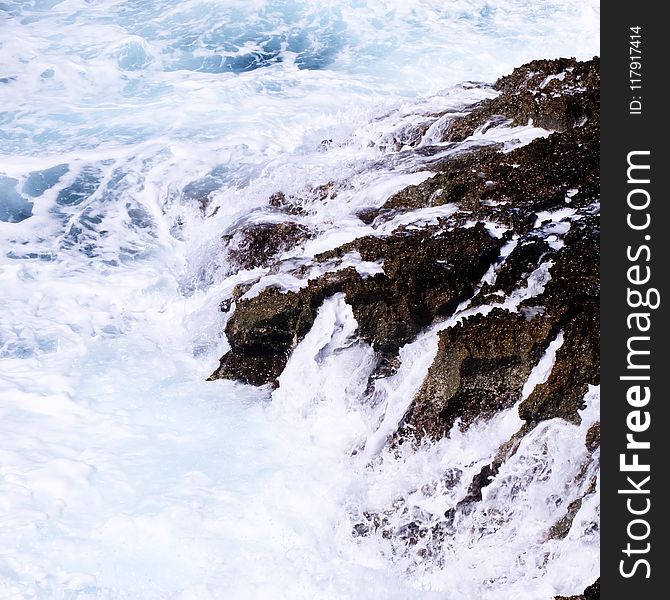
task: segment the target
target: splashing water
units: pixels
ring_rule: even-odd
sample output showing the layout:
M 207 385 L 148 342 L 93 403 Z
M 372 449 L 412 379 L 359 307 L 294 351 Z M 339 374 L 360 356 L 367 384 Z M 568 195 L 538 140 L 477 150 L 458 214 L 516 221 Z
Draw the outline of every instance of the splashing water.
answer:
M 567 538 L 546 543 L 537 532 L 565 512 L 565 503 L 580 496 L 591 474 L 579 475 L 586 451 L 576 442 L 598 415 L 598 389 L 590 389 L 580 427 L 552 420 L 524 439 L 525 451 L 506 464 L 476 511 L 456 523 L 433 558 L 379 534 L 357 539 L 351 532 L 363 513 L 397 508 L 386 516 L 396 529 L 417 518 L 431 527 L 520 423 L 514 409 L 435 444 L 384 450 L 384 431 L 394 426 L 425 375 L 437 345 L 434 329 L 402 349 L 399 373 L 384 381 L 374 404 L 361 403 L 373 363 L 371 348 L 355 339 L 356 320 L 341 296 L 326 301 L 311 332 L 294 352 L 276 392 L 223 381 L 204 382 L 226 348 L 219 302 L 239 283 L 256 280 L 266 272 L 229 272 L 222 235 L 244 223 L 273 216 L 266 199 L 277 190 L 307 199 L 306 223 L 318 234 L 298 260 L 370 232 L 351 214 L 361 207 L 380 205 L 393 192 L 429 177 L 416 157 L 388 151 L 401 128 L 444 110 L 455 111 L 494 94 L 489 87 L 462 82 L 491 81 L 529 59 L 564 55 L 589 58 L 598 52 L 599 3 L 510 0 L 384 2 L 213 1 L 33 0 L 0 4 L 0 598 L 120 599 L 299 598 L 414 598 L 539 598 L 581 590 L 597 573 L 597 504 L 585 501 Z M 316 198 L 313 192 L 332 181 L 341 187 L 337 197 Z M 532 128 L 506 136 L 523 141 L 547 133 Z M 282 286 L 298 285 L 286 274 L 273 274 Z M 558 340 L 543 359 L 549 369 Z M 414 220 L 436 217 L 426 210 Z

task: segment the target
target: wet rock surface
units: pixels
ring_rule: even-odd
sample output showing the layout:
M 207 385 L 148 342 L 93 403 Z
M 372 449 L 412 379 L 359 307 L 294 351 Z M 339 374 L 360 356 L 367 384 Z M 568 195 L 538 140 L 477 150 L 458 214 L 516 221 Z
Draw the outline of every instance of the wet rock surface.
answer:
M 519 398 L 521 390 L 531 371 L 551 340 L 552 324 L 548 319 L 537 317 L 529 321 L 522 315 L 500 309 L 496 309 L 487 315 L 477 315 L 454 327 L 441 332 L 437 354 L 424 383 L 414 401 L 407 424 L 418 434 L 439 438 L 447 435 L 457 419 L 464 430 L 477 418 L 487 418 L 515 404 Z
M 352 536 L 378 535 L 418 554 L 439 564 L 442 545 L 454 531 L 455 523 L 474 510 L 506 461 L 515 455 L 525 437 L 544 421 L 557 418 L 579 425 L 586 392 L 599 383 L 600 274 L 599 227 L 599 61 L 558 60 L 529 62 L 494 84 L 499 96 L 472 107 L 466 115 L 451 119 L 443 141 L 455 144 L 490 127 L 532 125 L 553 131 L 511 151 L 498 144 L 473 146 L 429 166 L 436 176 L 395 193 L 381 207 L 360 209 L 358 219 L 378 231 L 396 217 L 412 211 L 449 204 L 455 208 L 429 225 L 404 226 L 383 234 L 364 236 L 313 257 L 314 265 L 333 265 L 353 254 L 383 267 L 383 273 L 365 275 L 350 267 L 321 274 L 305 282 L 301 290 L 286 293 L 270 286 L 251 298 L 239 298 L 225 331 L 231 347 L 212 377 L 237 379 L 257 385 L 275 384 L 294 348 L 307 335 L 325 298 L 343 292 L 358 324 L 357 335 L 378 353 L 378 369 L 370 379 L 369 393 L 375 380 L 396 374 L 399 348 L 442 319 L 450 319 L 438 333 L 437 352 L 425 378 L 390 440 L 391 447 L 448 437 L 516 406 L 523 424 L 474 475 L 446 473 L 442 481 L 424 485 L 427 498 L 438 488 L 460 487 L 460 496 L 444 514 L 432 515 L 401 498 L 385 509 L 365 511 L 353 525 Z M 582 491 L 560 505 L 553 523 L 547 523 L 546 539 L 565 539 L 586 499 L 598 489 L 591 465 L 597 464 L 600 430 L 598 422 L 589 429 L 584 441 L 588 457 L 575 484 Z M 523 394 L 525 384 L 552 342 L 560 342 L 546 376 Z M 255 237 L 249 261 L 265 261 L 280 246 L 266 243 L 264 233 Z M 417 146 L 428 125 L 408 131 L 403 146 Z M 598 581 L 572 599 L 599 599 Z M 272 201 L 283 211 L 293 202 L 280 193 Z M 298 240 L 305 234 L 298 229 L 280 238 Z M 331 183 L 323 185 L 323 194 L 333 194 Z
M 520 405 L 519 412 L 521 418 L 529 422 L 536 422 L 558 416 L 573 422 L 579 422 L 580 418 L 577 411 L 582 408 L 582 400 L 589 384 L 598 385 L 600 381 L 599 360 L 600 303 L 599 296 L 599 230 L 597 221 L 592 215 L 575 224 L 565 239 L 565 246 L 555 255 L 555 263 L 549 271 L 552 277 L 546 286 L 544 293 L 533 299 L 533 304 L 544 306 L 546 319 L 554 319 L 563 330 L 564 342 L 557 352 L 554 366 L 546 383 L 536 387 L 532 394 Z
M 231 237 L 231 243 L 227 258 L 240 269 L 251 269 L 267 264 L 270 259 L 292 248 L 309 237 L 309 230 L 301 224 L 291 221 L 284 222 L 252 224 L 242 228 Z
M 474 227 L 449 231 L 431 228 L 417 232 L 403 232 L 384 238 L 362 238 L 316 259 L 325 260 L 357 250 L 365 261 L 384 261 L 384 273 L 364 278 L 353 268 L 327 274 L 309 281 L 306 287 L 297 292 L 283 293 L 272 287 L 252 298 L 240 300 L 225 330 L 232 350 L 222 358 L 221 365 L 212 377 L 232 378 L 259 385 L 274 382 L 284 368 L 291 351 L 309 330 L 323 301 L 336 293 L 344 293 L 358 323 L 359 336 L 383 355 L 394 355 L 400 346 L 410 341 L 437 317 L 450 315 L 458 304 L 473 294 L 476 285 L 499 253 L 501 240 L 491 235 L 481 223 Z
M 477 149 L 444 161 L 433 167 L 438 170 L 437 175 L 418 185 L 408 187 L 394 195 L 384 205 L 380 211 L 418 208 L 425 206 L 436 206 L 453 202 L 470 212 L 470 218 L 488 219 L 511 225 L 521 233 L 530 229 L 534 222 L 527 219 L 530 213 L 553 210 L 567 206 L 581 208 L 591 203 L 599 194 L 599 126 L 597 121 L 589 120 L 584 126 L 564 133 L 553 133 L 545 138 L 538 138 L 526 145 L 506 153 L 488 147 Z M 572 196 L 567 196 L 571 189 L 576 191 Z
M 448 130 L 445 138 L 450 141 L 462 141 L 477 130 L 502 119 L 511 121 L 511 125 L 527 125 L 531 120 L 535 126 L 562 132 L 599 117 L 599 60 L 596 58 L 587 62 L 579 62 L 573 59 L 536 60 L 515 69 L 512 74 L 500 78 L 492 87 L 502 93 L 495 99 L 483 102 L 466 117 L 456 120 Z
M 359 336 L 389 361 L 402 346 L 440 317 L 450 317 L 461 302 L 470 299 L 470 307 L 500 305 L 485 314 L 474 314 L 442 332 L 435 361 L 403 422 L 420 435 L 445 436 L 457 420 L 463 429 L 479 418 L 487 418 L 518 401 L 524 382 L 549 343 L 561 332 L 564 338 L 548 381 L 536 387 L 520 407 L 519 414 L 529 425 L 557 416 L 577 423 L 586 386 L 598 383 L 599 281 L 598 202 L 599 184 L 599 61 L 531 61 L 495 83 L 500 95 L 473 108 L 467 115 L 455 118 L 448 129 L 449 140 L 458 141 L 489 122 L 527 125 L 528 121 L 556 132 L 507 153 L 497 146 L 477 147 L 435 165 L 436 176 L 396 193 L 380 209 L 364 211 L 360 218 L 373 225 L 403 211 L 451 203 L 458 209 L 438 225 L 401 229 L 389 235 L 363 237 L 314 258 L 317 263 L 340 259 L 348 253 L 358 252 L 362 260 L 383 263 L 383 273 L 364 277 L 351 267 L 310 279 L 300 291 L 283 293 L 272 287 L 251 298 L 239 300 L 225 330 L 231 348 L 212 377 L 232 378 L 259 385 L 276 382 L 295 346 L 309 331 L 321 303 L 335 293 L 344 293 L 356 316 Z M 305 239 L 308 233 L 302 225 L 289 221 L 277 224 L 257 226 L 243 231 L 234 257 L 244 269 L 267 263 L 268 259 Z M 529 285 L 529 279 L 544 263 L 550 276 L 543 290 L 521 303 L 515 313 L 504 306 L 504 299 Z M 269 199 L 273 206 L 284 209 L 293 203 L 280 191 Z M 513 239 L 515 245 L 507 257 L 499 256 L 502 246 Z M 484 273 L 497 261 L 495 278 L 481 282 Z M 322 194 L 333 194 L 331 181 L 318 188 Z M 506 233 L 494 237 L 485 227 L 494 227 Z M 554 218 L 558 210 L 568 216 Z
M 600 446 L 600 422 L 597 422 L 589 428 L 585 441 L 585 445 L 590 452 L 592 452 Z

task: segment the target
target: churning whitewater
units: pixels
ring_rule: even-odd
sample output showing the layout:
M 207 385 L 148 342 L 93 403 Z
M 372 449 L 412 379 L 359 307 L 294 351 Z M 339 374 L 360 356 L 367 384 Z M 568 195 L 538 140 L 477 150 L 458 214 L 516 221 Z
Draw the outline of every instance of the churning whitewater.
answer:
M 269 286 L 296 291 L 306 284 L 294 272 L 301 265 L 319 274 L 312 257 L 356 238 L 437 221 L 455 210 L 451 204 L 408 211 L 374 229 L 355 216 L 356 211 L 380 206 L 395 192 L 433 177 L 427 163 L 474 145 L 497 142 L 508 151 L 551 133 L 535 125 L 493 127 L 456 146 L 445 144 L 438 154 L 404 153 L 404 133 L 434 114 L 461 114 L 465 107 L 497 95 L 488 83 L 529 59 L 571 56 L 585 60 L 599 53 L 599 3 L 594 1 L 462 0 L 303 1 L 295 0 L 31 0 L 0 3 L 0 598 L 15 599 L 407 599 L 550 598 L 583 590 L 598 574 L 597 495 L 586 496 L 567 536 L 547 542 L 538 533 L 556 514 L 556 498 L 582 499 L 585 490 L 570 487 L 586 460 L 585 434 L 598 418 L 598 387 L 589 388 L 579 424 L 549 419 L 522 440 L 525 448 L 502 466 L 471 521 L 455 524 L 446 542 L 411 550 L 387 535 L 353 535 L 365 515 L 378 513 L 400 528 L 410 513 L 427 522 L 454 506 L 471 480 L 521 425 L 517 405 L 548 377 L 564 337 L 558 334 L 535 366 L 516 404 L 491 419 L 435 442 L 387 446 L 438 351 L 438 333 L 469 315 L 491 311 L 493 306 L 460 305 L 454 317 L 433 325 L 400 349 L 398 370 L 378 383 L 372 402 L 363 402 L 374 365 L 374 350 L 356 337 L 357 322 L 342 293 L 325 300 L 311 329 L 291 355 L 275 390 L 224 380 L 206 381 L 229 346 L 223 331 L 230 312 L 220 304 L 244 286 L 248 298 Z M 315 234 L 289 257 L 292 269 L 232 268 L 229 245 L 242 225 L 287 220 L 267 202 L 277 191 L 301 200 L 301 222 Z M 512 310 L 542 292 L 549 278 L 547 261 L 500 305 Z M 383 271 L 383 265 L 352 253 L 338 268 L 354 267 L 364 277 Z M 437 118 L 424 133 L 420 145 L 439 146 L 446 119 Z M 570 226 L 570 210 L 542 216 L 553 233 Z M 514 250 L 512 240 L 503 245 L 501 257 Z M 460 474 L 449 486 L 444 472 Z M 493 267 L 481 283 L 496 279 Z

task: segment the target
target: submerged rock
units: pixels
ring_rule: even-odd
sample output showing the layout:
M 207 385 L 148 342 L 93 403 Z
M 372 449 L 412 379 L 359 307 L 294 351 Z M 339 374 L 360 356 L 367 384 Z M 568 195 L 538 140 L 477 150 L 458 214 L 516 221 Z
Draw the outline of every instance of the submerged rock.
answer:
M 586 446 L 589 451 L 592 452 L 600 446 L 600 422 L 598 421 L 591 426 L 588 431 L 586 436 L 585 443 Z

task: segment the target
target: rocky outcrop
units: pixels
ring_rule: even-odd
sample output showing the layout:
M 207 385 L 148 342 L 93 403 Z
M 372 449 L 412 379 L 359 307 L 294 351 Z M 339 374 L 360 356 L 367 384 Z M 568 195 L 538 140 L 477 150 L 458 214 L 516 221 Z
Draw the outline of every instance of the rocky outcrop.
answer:
M 547 381 L 537 386 L 519 408 L 520 417 L 531 424 L 556 416 L 578 423 L 583 398 L 588 386 L 599 384 L 599 252 L 597 223 L 586 217 L 564 239 L 565 245 L 560 251 L 549 251 L 544 242 L 531 241 L 528 246 L 521 244 L 509 257 L 500 273 L 503 277 L 482 288 L 480 294 L 488 301 L 503 297 L 514 288 L 526 285 L 529 271 L 538 264 L 528 260 L 529 256 L 553 261 L 548 273 L 552 276 L 543 293 L 521 304 L 519 314 L 497 309 L 486 314 L 470 317 L 457 326 L 442 332 L 435 361 L 410 411 L 407 421 L 412 427 L 435 437 L 444 436 L 458 417 L 465 428 L 477 417 L 485 418 L 519 401 L 521 389 L 535 363 L 559 332 L 563 332 L 563 343 L 557 352 L 554 366 Z
M 477 283 L 498 255 L 502 241 L 490 234 L 481 223 L 471 228 L 448 231 L 430 228 L 417 232 L 403 231 L 385 238 L 361 238 L 317 259 L 324 260 L 356 250 L 365 261 L 384 261 L 384 273 L 365 278 L 352 268 L 324 275 L 308 282 L 305 288 L 297 292 L 283 293 L 272 287 L 252 298 L 240 300 L 225 330 L 232 349 L 223 358 L 213 377 L 238 379 L 258 385 L 274 382 L 284 368 L 291 351 L 309 330 L 323 301 L 336 293 L 344 293 L 357 319 L 359 336 L 386 357 L 395 354 L 399 347 L 410 341 L 436 317 L 450 315 L 458 304 L 473 294 Z
M 521 390 L 530 373 L 551 340 L 556 327 L 550 320 L 539 316 L 529 320 L 523 315 L 497 308 L 486 316 L 476 315 L 455 327 L 441 331 L 437 354 L 424 383 L 414 401 L 406 424 L 417 434 L 440 438 L 447 434 L 458 418 L 463 429 L 467 428 L 476 418 L 487 418 L 515 404 L 520 396 Z
M 556 417 L 579 423 L 580 418 L 577 412 L 582 406 L 582 400 L 590 384 L 595 385 L 600 383 L 599 356 L 600 307 L 599 294 L 599 229 L 596 217 L 590 216 L 577 223 L 565 238 L 565 247 L 557 253 L 554 266 L 550 270 L 551 278 L 543 294 L 533 300 L 533 304 L 544 306 L 545 318 L 555 320 L 564 331 L 564 341 L 557 353 L 555 363 L 547 382 L 537 387 L 519 408 L 520 417 L 530 423 Z
M 553 132 L 509 151 L 499 145 L 466 145 L 464 151 L 428 165 L 436 176 L 397 192 L 380 207 L 363 209 L 357 216 L 371 227 L 388 232 L 360 238 L 314 257 L 320 275 L 306 281 L 299 291 L 283 292 L 271 286 L 252 297 L 238 297 L 225 331 L 231 348 L 211 378 L 233 378 L 257 385 L 275 384 L 295 346 L 307 335 L 325 298 L 343 292 L 358 324 L 357 335 L 376 350 L 380 361 L 375 378 L 393 374 L 399 348 L 441 317 L 456 317 L 440 331 L 437 352 L 425 378 L 391 441 L 393 448 L 402 442 L 449 436 L 457 426 L 464 430 L 518 404 L 523 425 L 467 483 L 462 472 L 447 472 L 438 485 L 449 488 L 462 485 L 462 496 L 442 515 L 428 515 L 400 498 L 385 510 L 363 512 L 351 533 L 356 536 L 377 534 L 439 561 L 440 548 L 461 516 L 470 514 L 504 464 L 519 448 L 521 440 L 541 422 L 557 417 L 578 425 L 587 387 L 599 384 L 599 61 L 558 60 L 529 62 L 494 84 L 499 96 L 472 107 L 465 116 L 453 117 L 442 140 L 455 145 L 468 137 L 491 127 L 535 124 Z M 308 235 L 302 227 L 291 222 L 242 234 L 237 262 L 248 268 L 266 263 Z M 559 540 L 567 536 L 585 499 L 597 490 L 592 462 L 597 460 L 601 429 L 595 424 L 586 433 L 587 461 L 573 483 L 581 489 L 545 529 L 546 540 Z M 393 218 L 404 212 L 453 203 L 436 224 L 384 230 Z M 546 379 L 522 393 L 531 372 L 559 335 L 561 341 Z M 274 209 L 296 217 L 302 213 L 302 200 L 277 193 L 269 201 Z M 352 255 L 381 267 L 383 272 L 368 276 L 338 264 Z M 403 148 L 416 146 L 429 126 L 426 122 L 402 139 Z M 334 198 L 338 187 L 330 182 L 311 191 L 318 198 Z M 574 599 L 599 598 L 599 580 Z M 435 486 L 425 484 L 427 497 Z M 468 311 L 454 315 L 459 305 Z
M 441 438 L 458 419 L 465 428 L 477 417 L 485 418 L 517 401 L 530 369 L 560 330 L 565 337 L 548 381 L 538 386 L 520 406 L 520 416 L 530 424 L 558 416 L 576 422 L 588 384 L 599 384 L 599 234 L 598 211 L 599 151 L 598 107 L 598 62 L 580 63 L 565 60 L 531 62 L 495 84 L 503 93 L 452 124 L 452 131 L 471 131 L 493 114 L 503 114 L 520 123 L 532 118 L 562 130 L 504 155 L 486 148 L 446 162 L 439 176 L 402 191 L 386 203 L 385 210 L 416 206 L 428 202 L 467 202 L 469 218 L 488 219 L 511 226 L 520 240 L 499 269 L 494 283 L 485 283 L 471 305 L 493 304 L 528 284 L 528 276 L 543 262 L 551 261 L 550 279 L 541 294 L 521 304 L 519 315 L 499 310 L 467 319 L 458 326 L 442 332 L 437 356 L 405 422 L 417 431 Z M 575 212 L 561 249 L 549 244 L 538 214 L 567 208 Z M 566 112 L 559 123 L 554 122 L 560 112 L 557 103 L 561 92 L 569 99 L 570 114 L 580 115 L 569 120 Z M 545 83 L 544 90 L 551 90 L 551 98 L 529 92 Z M 533 102 L 517 104 L 516 98 L 529 94 Z
M 435 437 L 445 436 L 457 420 L 465 428 L 478 418 L 487 418 L 516 402 L 532 367 L 560 331 L 564 338 L 550 377 L 520 405 L 520 416 L 529 424 L 558 416 L 576 422 L 587 385 L 598 383 L 599 273 L 598 220 L 599 164 L 598 59 L 581 64 L 571 59 L 531 62 L 494 84 L 500 95 L 473 108 L 466 116 L 453 119 L 446 137 L 455 142 L 483 127 L 500 123 L 533 124 L 553 129 L 557 132 L 506 153 L 493 146 L 475 148 L 433 166 L 438 174 L 419 185 L 406 187 L 377 209 L 360 216 L 368 223 L 381 222 L 402 211 L 453 202 L 459 209 L 436 226 L 396 231 L 393 235 L 363 237 L 314 258 L 318 262 L 335 261 L 354 251 L 365 261 L 383 263 L 384 273 L 364 278 L 351 267 L 308 280 L 303 290 L 285 293 L 270 287 L 253 298 L 239 299 L 225 329 L 231 348 L 212 377 L 232 378 L 259 385 L 276 382 L 294 346 L 307 334 L 324 299 L 342 291 L 358 322 L 360 337 L 388 359 L 438 317 L 447 317 L 467 298 L 473 307 L 496 303 L 528 284 L 528 279 L 539 264 L 548 263 L 550 278 L 541 294 L 520 304 L 517 314 L 503 308 L 470 317 L 441 333 L 436 359 L 403 424 L 418 433 Z M 243 230 L 233 257 L 246 269 L 260 264 L 308 236 L 303 226 L 290 221 Z M 541 216 L 564 208 L 574 213 L 559 246 L 552 243 Z M 498 258 L 502 244 L 514 237 L 517 245 L 498 267 L 496 277 L 476 289 L 484 273 Z M 294 201 L 277 192 L 269 201 L 279 209 L 292 206 Z M 509 230 L 502 239 L 489 234 L 483 222 Z M 326 183 L 322 193 L 332 194 L 333 183 Z
M 457 203 L 463 210 L 471 211 L 470 218 L 487 219 L 512 226 L 520 233 L 529 230 L 535 222 L 528 219 L 529 213 L 569 206 L 577 209 L 589 205 L 599 195 L 599 128 L 597 120 L 590 120 L 582 127 L 562 133 L 554 133 L 545 138 L 539 138 L 526 145 L 506 153 L 488 147 L 477 149 L 444 161 L 433 167 L 439 170 L 437 175 L 418 185 L 408 187 L 394 195 L 384 205 L 378 213 L 453 203 Z M 569 190 L 575 190 L 574 194 L 566 200 Z
M 446 132 L 445 140 L 461 141 L 473 134 L 476 130 L 492 126 L 501 122 L 509 122 L 513 125 L 526 125 L 530 122 L 537 127 L 563 132 L 599 118 L 599 60 L 596 58 L 587 62 L 579 62 L 573 59 L 536 60 L 515 69 L 512 74 L 499 79 L 492 87 L 502 93 L 494 99 L 483 103 L 465 117 L 455 120 Z
M 309 236 L 309 230 L 304 226 L 293 221 L 286 221 L 277 223 L 267 223 L 253 224 L 243 227 L 229 238 L 228 260 L 234 264 L 238 269 L 251 269 L 267 264 L 270 259 L 294 247 L 299 243 L 305 241 Z

